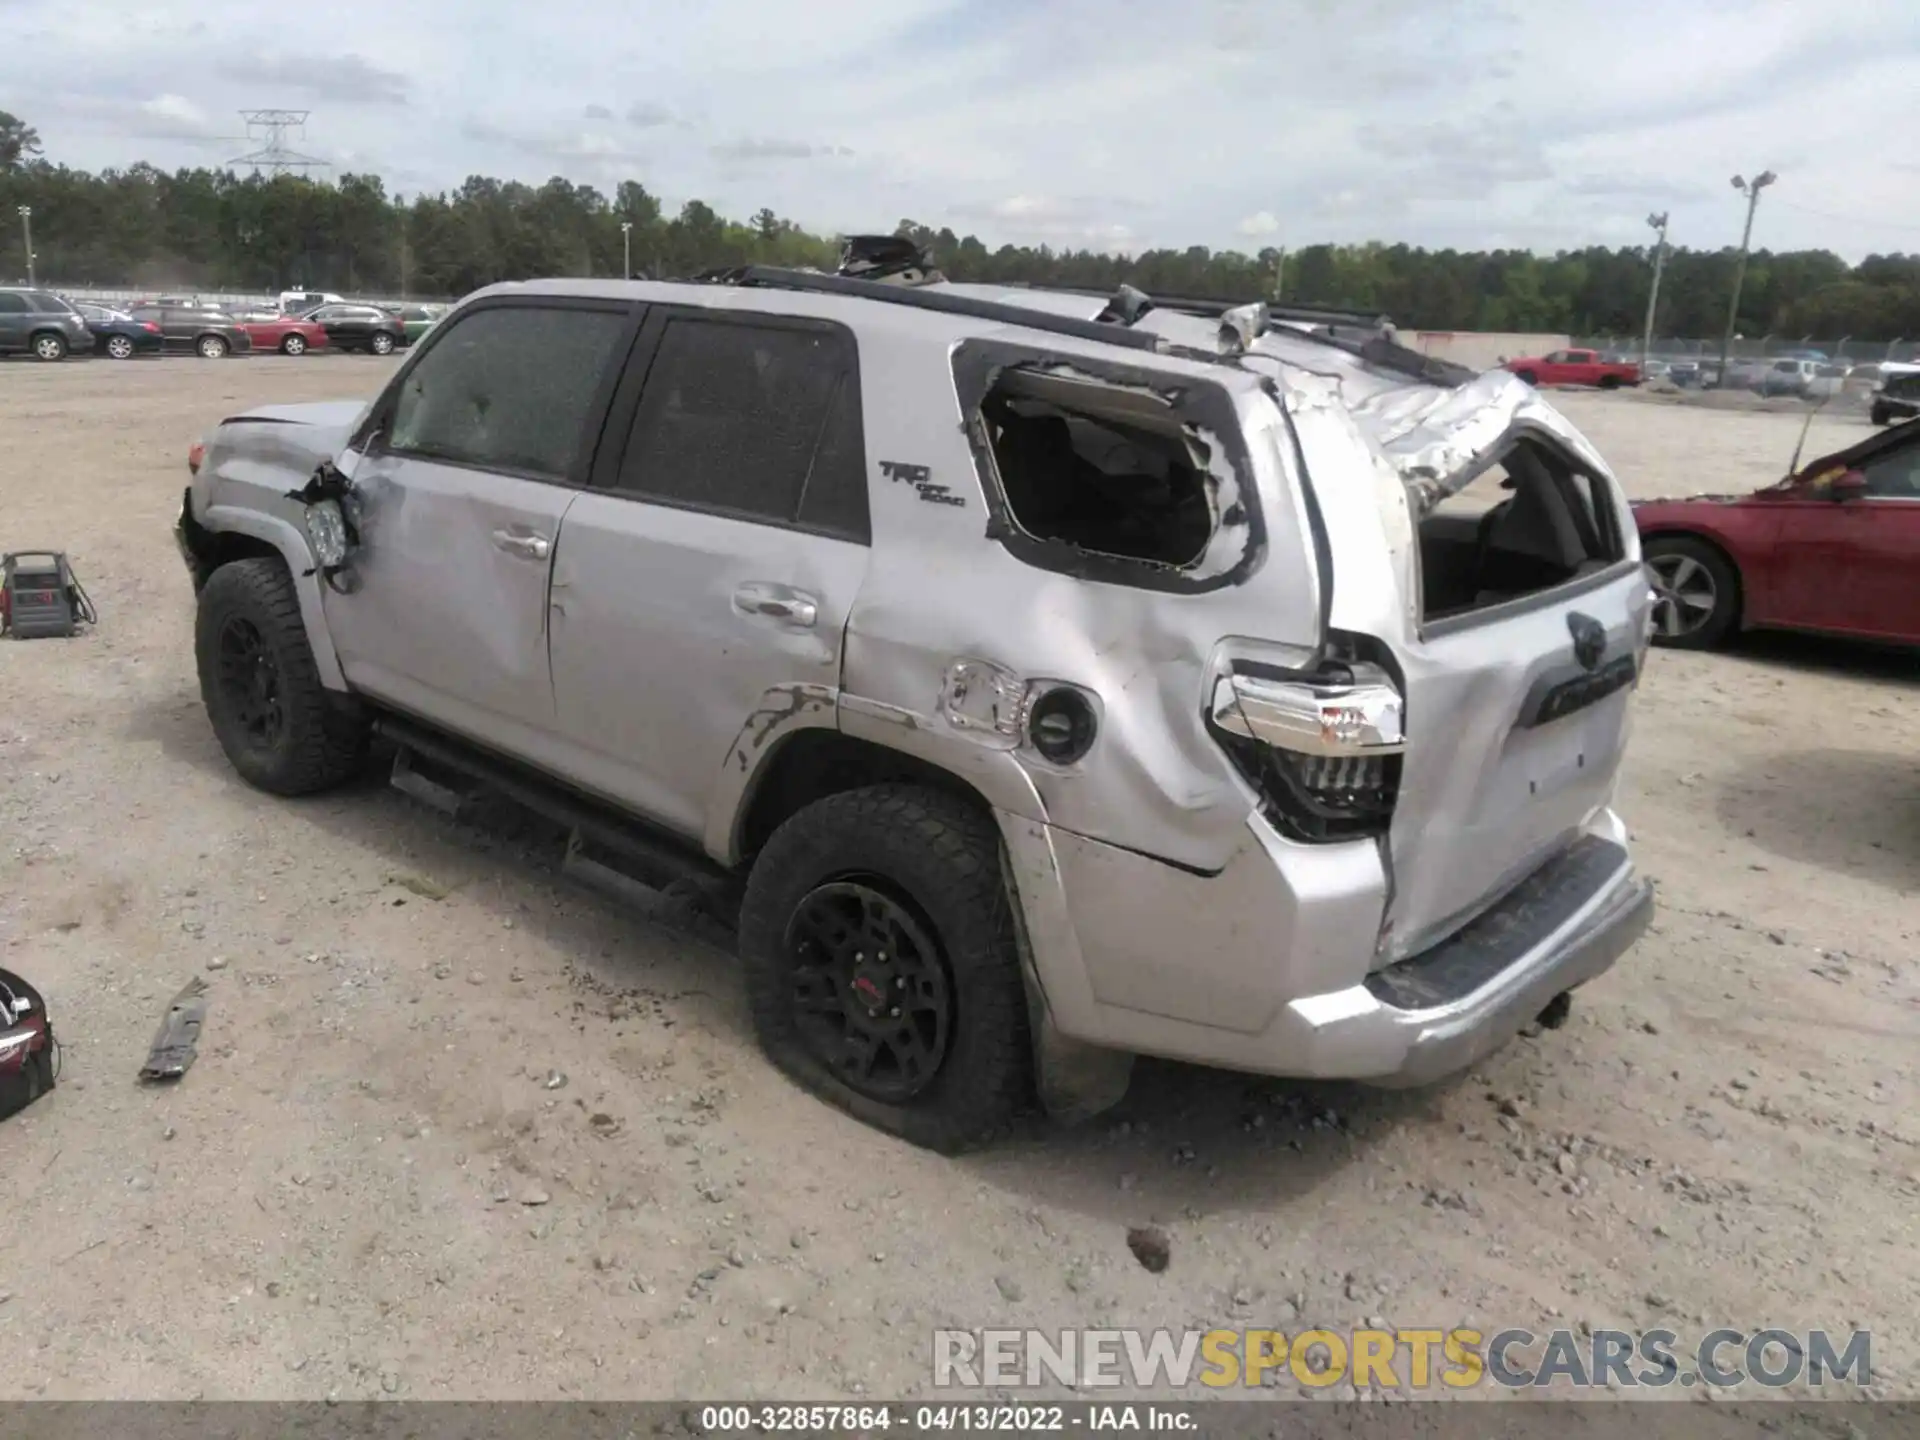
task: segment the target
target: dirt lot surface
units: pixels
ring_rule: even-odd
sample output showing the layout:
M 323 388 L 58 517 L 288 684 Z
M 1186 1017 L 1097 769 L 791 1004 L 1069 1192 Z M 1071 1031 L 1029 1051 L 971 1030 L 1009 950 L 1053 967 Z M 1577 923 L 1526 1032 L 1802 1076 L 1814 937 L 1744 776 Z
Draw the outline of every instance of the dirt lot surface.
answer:
M 169 535 L 195 434 L 242 405 L 371 394 L 383 361 L 271 359 L 0 367 L 0 549 L 50 543 L 70 551 L 103 619 L 84 639 L 0 645 L 0 959 L 45 989 L 67 1052 L 58 1092 L 3 1126 L 11 1212 L 0 1232 L 0 1395 L 62 1397 L 924 1396 L 935 1326 L 1455 1325 L 1869 1328 L 1882 1393 L 1920 1394 L 1920 1130 L 1913 1065 L 1920 1028 L 1920 717 L 1913 662 L 1774 640 L 1715 658 L 1656 653 L 1641 697 L 1622 804 L 1664 905 L 1653 934 L 1578 1000 L 1565 1028 L 1521 1040 L 1458 1084 L 1399 1096 L 1143 1063 L 1124 1109 L 1074 1132 L 1040 1130 L 959 1162 L 909 1150 L 798 1094 L 759 1058 L 725 949 L 627 913 L 545 871 L 507 835 L 453 827 L 377 783 L 310 803 L 278 803 L 239 784 L 210 736 L 192 674 L 189 583 Z M 1743 490 L 1782 472 L 1799 419 L 1596 396 L 1560 397 L 1640 495 Z M 199 975 L 212 1000 L 197 1066 L 173 1089 L 142 1089 L 133 1078 L 169 997 Z M 1126 1228 L 1151 1221 L 1171 1236 L 1171 1267 L 1151 1275 L 1128 1254 Z M 1851 417 L 1817 425 L 1810 455 L 1864 433 Z

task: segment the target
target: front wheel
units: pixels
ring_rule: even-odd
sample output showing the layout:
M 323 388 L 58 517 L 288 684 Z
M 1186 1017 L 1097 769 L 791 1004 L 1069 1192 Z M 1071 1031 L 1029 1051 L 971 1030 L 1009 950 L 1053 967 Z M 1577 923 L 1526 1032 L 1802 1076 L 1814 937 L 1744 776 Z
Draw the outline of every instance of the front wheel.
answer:
M 1707 543 L 1683 535 L 1649 539 L 1644 549 L 1644 559 L 1653 578 L 1655 595 L 1653 642 L 1671 648 L 1703 650 L 1719 646 L 1738 622 L 1740 603 L 1738 574 L 1722 552 Z
M 297 356 L 303 354 L 308 347 L 306 339 L 298 334 L 288 334 L 283 340 L 280 347 L 283 353 L 290 356 Z
M 206 335 L 199 338 L 196 345 L 197 352 L 202 358 L 213 360 L 223 358 L 229 351 L 229 344 L 223 337 L 216 335 Z
M 376 333 L 370 339 L 369 346 L 373 354 L 377 356 L 386 356 L 392 353 L 395 348 L 395 342 L 392 336 L 384 333 Z
M 68 346 L 64 337 L 54 332 L 44 332 L 34 336 L 31 345 L 32 353 L 42 362 L 56 362 L 64 359 L 68 353 Z
M 108 337 L 105 343 L 105 353 L 111 358 L 117 360 L 126 360 L 132 358 L 135 352 L 135 347 L 131 337 L 117 334 Z
M 738 940 L 756 1032 L 771 1058 L 787 1076 L 866 1122 L 930 1149 L 952 1154 L 997 1135 L 1032 1099 L 1031 1054 L 1021 964 L 995 827 L 987 815 L 957 798 L 912 785 L 883 785 L 834 795 L 802 809 L 772 834 L 748 877 Z
M 214 571 L 201 592 L 196 616 L 195 649 L 201 691 L 216 737 L 236 770 L 250 785 L 282 796 L 304 795 L 335 786 L 359 772 L 368 746 L 369 728 L 363 716 L 323 687 L 303 623 L 298 595 L 288 569 L 277 559 L 256 558 L 233 562 Z

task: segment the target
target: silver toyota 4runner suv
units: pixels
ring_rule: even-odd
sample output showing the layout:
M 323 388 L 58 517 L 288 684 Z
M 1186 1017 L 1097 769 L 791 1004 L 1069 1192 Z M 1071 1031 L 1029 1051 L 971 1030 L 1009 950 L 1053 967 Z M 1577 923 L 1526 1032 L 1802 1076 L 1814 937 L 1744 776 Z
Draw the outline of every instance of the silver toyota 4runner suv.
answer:
M 563 280 L 493 286 L 459 304 L 371 401 L 266 407 L 229 418 L 194 448 L 178 535 L 196 586 L 199 683 L 219 743 L 246 781 L 281 796 L 321 791 L 362 769 L 375 733 L 391 746 L 394 783 L 451 810 L 476 793 L 504 793 L 567 828 L 566 864 L 584 877 L 695 896 L 735 923 L 755 1024 L 781 1069 L 863 1119 L 940 1150 L 981 1142 L 1037 1098 L 1055 1116 L 1090 1115 L 1121 1097 L 1136 1052 L 1271 1074 L 1419 1085 L 1472 1065 L 1610 966 L 1644 930 L 1653 908 L 1613 803 L 1652 602 L 1618 483 L 1580 434 L 1522 381 L 1435 363 L 1362 316 L 1009 288 L 751 268 L 690 283 Z

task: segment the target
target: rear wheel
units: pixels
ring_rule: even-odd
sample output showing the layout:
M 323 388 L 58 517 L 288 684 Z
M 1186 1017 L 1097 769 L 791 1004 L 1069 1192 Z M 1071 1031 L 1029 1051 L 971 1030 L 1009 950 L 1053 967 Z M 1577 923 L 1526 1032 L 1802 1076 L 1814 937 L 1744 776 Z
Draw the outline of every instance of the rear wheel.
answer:
M 108 336 L 105 343 L 105 352 L 111 359 L 124 360 L 132 358 L 135 352 L 134 342 L 127 335 L 116 334 Z
M 1607 375 L 1600 378 L 1598 387 L 1603 390 L 1614 390 L 1620 388 L 1622 382 L 1619 376 Z
M 308 349 L 306 338 L 296 333 L 291 333 L 284 337 L 280 347 L 283 353 L 290 356 L 297 356 L 302 354 Z
M 220 744 L 241 777 L 259 789 L 288 796 L 312 793 L 339 784 L 359 771 L 366 753 L 370 729 L 363 717 L 321 684 L 291 574 L 278 559 L 257 558 L 234 562 L 215 571 L 199 595 L 195 637 L 196 659 L 203 700 Z
M 64 359 L 68 353 L 68 344 L 63 336 L 54 332 L 41 332 L 32 338 L 31 349 L 36 358 L 45 362 L 56 362 Z
M 384 332 L 375 332 L 368 342 L 371 352 L 378 356 L 385 356 L 391 354 L 395 347 L 395 342 L 392 336 Z
M 1644 559 L 1654 579 L 1655 598 L 1653 639 L 1656 644 L 1681 649 L 1710 649 L 1722 643 L 1738 622 L 1740 599 L 1738 573 L 1724 554 L 1713 546 L 1690 537 L 1674 536 L 1649 539 L 1644 549 Z
M 771 1058 L 790 1078 L 867 1122 L 934 1150 L 953 1153 L 998 1134 L 1031 1099 L 1031 1054 L 1020 960 L 994 823 L 964 801 L 914 785 L 884 785 L 833 795 L 801 810 L 774 832 L 749 873 L 738 939 L 756 1031 Z
M 223 336 L 209 334 L 201 336 L 196 343 L 196 350 L 201 357 L 208 359 L 220 359 L 227 355 L 230 346 Z

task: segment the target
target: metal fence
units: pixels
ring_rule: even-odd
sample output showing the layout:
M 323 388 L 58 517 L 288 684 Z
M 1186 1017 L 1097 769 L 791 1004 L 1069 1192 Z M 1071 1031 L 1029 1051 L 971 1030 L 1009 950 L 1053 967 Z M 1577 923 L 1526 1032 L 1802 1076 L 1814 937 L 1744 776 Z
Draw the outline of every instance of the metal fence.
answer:
M 1920 363 L 1920 337 L 1890 341 L 1863 341 L 1848 337 L 1833 339 L 1768 335 L 1734 340 L 1728 350 L 1730 361 L 1758 361 L 1795 356 L 1814 359 L 1813 351 L 1837 364 Z M 1722 340 L 1655 337 L 1649 352 L 1652 359 L 1668 360 L 1719 361 Z M 1632 358 L 1639 357 L 1642 340 L 1639 336 L 1576 337 L 1574 346 L 1616 353 Z

